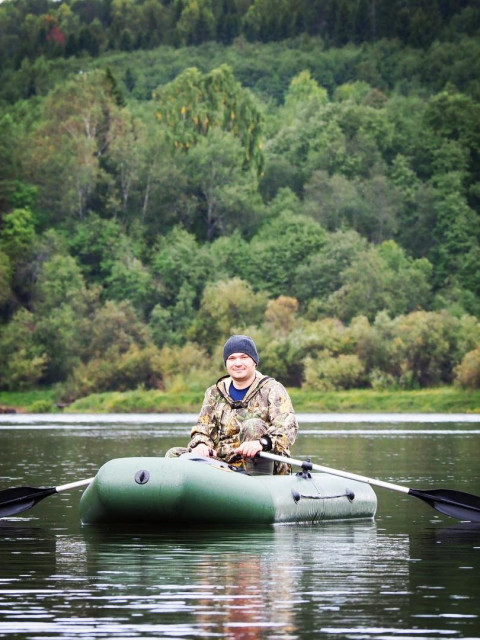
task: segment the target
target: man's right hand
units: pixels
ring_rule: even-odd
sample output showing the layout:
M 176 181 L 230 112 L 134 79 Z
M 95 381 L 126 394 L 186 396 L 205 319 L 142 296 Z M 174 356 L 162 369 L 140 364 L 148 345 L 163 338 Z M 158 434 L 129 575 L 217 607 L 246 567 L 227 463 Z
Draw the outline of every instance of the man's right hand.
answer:
M 214 455 L 214 451 L 204 443 L 200 443 L 192 449 L 192 453 L 205 457 L 210 457 Z

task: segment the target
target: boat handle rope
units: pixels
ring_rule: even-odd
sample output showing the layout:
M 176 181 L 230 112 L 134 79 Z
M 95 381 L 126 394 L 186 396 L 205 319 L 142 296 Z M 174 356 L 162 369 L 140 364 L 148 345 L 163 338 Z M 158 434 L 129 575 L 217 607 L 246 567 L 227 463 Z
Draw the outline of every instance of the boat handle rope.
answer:
M 302 494 L 292 488 L 292 496 L 296 504 L 302 499 L 322 500 L 335 499 L 340 498 L 347 497 L 350 502 L 351 502 L 355 499 L 355 495 L 353 491 L 346 489 L 346 493 L 332 496 L 323 496 L 317 495 L 315 496 Z

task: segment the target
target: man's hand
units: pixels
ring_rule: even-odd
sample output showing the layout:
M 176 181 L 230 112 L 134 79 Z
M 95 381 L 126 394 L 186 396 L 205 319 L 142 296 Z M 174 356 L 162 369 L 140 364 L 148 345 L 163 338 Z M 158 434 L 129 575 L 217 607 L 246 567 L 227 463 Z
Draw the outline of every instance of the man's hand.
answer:
M 214 456 L 214 451 L 204 443 L 200 443 L 192 449 L 192 453 L 205 457 L 210 457 Z
M 239 454 L 246 458 L 254 458 L 263 448 L 261 444 L 257 439 L 252 441 L 246 441 L 242 443 L 239 447 L 235 449 L 235 453 Z

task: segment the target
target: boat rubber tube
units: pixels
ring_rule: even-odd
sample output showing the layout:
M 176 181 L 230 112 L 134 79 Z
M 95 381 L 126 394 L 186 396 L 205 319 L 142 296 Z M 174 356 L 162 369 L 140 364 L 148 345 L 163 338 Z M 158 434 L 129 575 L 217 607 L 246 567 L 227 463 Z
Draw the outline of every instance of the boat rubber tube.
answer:
M 311 523 L 329 520 L 370 519 L 375 515 L 377 503 L 376 495 L 369 485 L 322 473 L 308 474 L 302 473 L 286 476 L 250 476 L 233 470 L 226 464 L 210 464 L 203 459 L 143 457 L 113 459 L 103 465 L 80 499 L 80 516 L 83 524 L 120 522 L 132 524 L 151 523 L 165 527 L 180 525 L 200 526 L 259 525 L 282 523 Z

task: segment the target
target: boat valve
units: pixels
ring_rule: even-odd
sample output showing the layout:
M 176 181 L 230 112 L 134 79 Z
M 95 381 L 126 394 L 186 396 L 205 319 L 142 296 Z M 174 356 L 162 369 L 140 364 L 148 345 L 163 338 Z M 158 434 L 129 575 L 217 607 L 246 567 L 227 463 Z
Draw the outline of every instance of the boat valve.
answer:
M 135 475 L 135 482 L 140 485 L 145 484 L 149 481 L 150 477 L 149 471 L 145 470 L 139 470 Z

